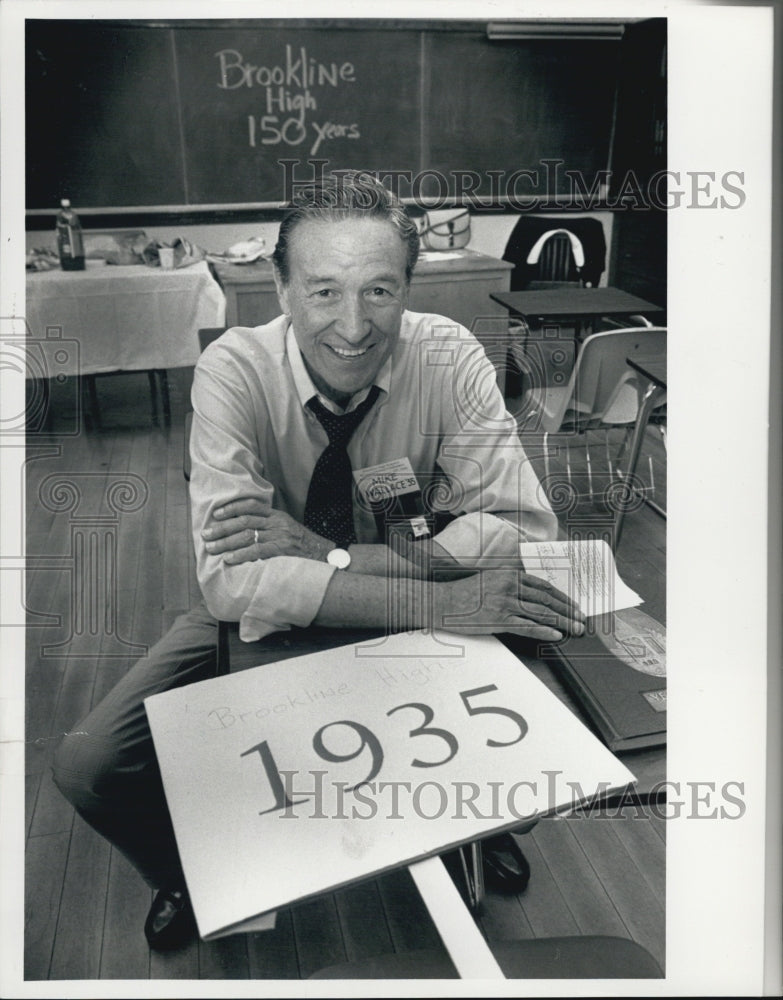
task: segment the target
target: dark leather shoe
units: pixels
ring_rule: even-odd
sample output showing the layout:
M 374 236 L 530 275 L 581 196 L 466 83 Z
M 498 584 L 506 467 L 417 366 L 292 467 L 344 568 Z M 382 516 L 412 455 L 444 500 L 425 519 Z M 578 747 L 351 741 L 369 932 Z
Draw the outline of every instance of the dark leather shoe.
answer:
M 145 922 L 144 932 L 150 947 L 156 950 L 166 950 L 175 948 L 183 944 L 194 935 L 196 929 L 194 917 L 186 890 L 168 889 L 157 892 Z
M 485 880 L 489 886 L 506 892 L 521 893 L 526 889 L 530 878 L 530 865 L 510 832 L 482 840 L 482 849 Z

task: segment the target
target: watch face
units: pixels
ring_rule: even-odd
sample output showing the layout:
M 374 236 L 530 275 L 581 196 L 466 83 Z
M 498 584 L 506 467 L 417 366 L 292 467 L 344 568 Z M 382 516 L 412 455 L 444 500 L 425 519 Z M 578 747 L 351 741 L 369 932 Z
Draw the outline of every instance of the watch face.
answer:
M 340 569 L 345 569 L 351 564 L 351 557 L 348 551 L 340 548 L 335 548 L 328 553 L 327 558 L 328 563 Z

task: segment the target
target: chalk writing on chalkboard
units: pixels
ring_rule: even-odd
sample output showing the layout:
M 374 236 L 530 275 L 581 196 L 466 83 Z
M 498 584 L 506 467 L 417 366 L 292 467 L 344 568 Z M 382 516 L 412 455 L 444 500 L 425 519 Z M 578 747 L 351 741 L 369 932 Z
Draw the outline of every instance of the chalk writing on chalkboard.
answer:
M 215 54 L 218 61 L 218 89 L 229 90 L 263 88 L 264 114 L 247 116 L 249 146 L 284 144 L 294 148 L 311 137 L 310 155 L 314 157 L 325 139 L 340 138 L 359 139 L 361 135 L 358 124 L 308 120 L 307 112 L 318 112 L 319 104 L 310 87 L 330 87 L 336 89 L 342 85 L 356 83 L 356 72 L 353 63 L 347 61 L 324 63 L 311 56 L 305 46 L 295 47 L 286 43 L 284 57 L 276 65 L 256 65 L 245 59 L 241 52 L 233 48 L 220 50 Z

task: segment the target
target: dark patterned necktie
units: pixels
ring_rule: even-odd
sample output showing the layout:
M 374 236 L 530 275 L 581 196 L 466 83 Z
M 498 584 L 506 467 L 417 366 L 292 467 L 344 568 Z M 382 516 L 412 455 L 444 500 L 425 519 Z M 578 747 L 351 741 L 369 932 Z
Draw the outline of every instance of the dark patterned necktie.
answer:
M 343 548 L 356 541 L 353 513 L 353 489 L 352 468 L 347 446 L 354 432 L 375 402 L 380 392 L 379 388 L 373 385 L 366 399 L 353 411 L 343 414 L 334 414 L 314 397 L 307 404 L 322 425 L 328 436 L 329 443 L 316 462 L 308 491 L 304 516 L 304 526 Z

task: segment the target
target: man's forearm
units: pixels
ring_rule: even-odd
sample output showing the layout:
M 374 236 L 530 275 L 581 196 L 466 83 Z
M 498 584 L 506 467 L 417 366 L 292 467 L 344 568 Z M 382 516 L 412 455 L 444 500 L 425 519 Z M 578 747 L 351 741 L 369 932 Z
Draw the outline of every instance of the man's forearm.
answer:
M 502 570 L 476 574 L 460 580 L 438 582 L 407 577 L 367 576 L 338 570 L 331 576 L 313 623 L 326 626 L 378 628 L 390 633 L 420 629 L 437 629 L 480 634 L 510 632 L 545 641 L 558 641 L 566 631 L 583 632 L 583 616 L 568 597 L 536 578 L 517 570 Z
M 501 520 L 489 517 L 490 529 L 482 532 L 475 525 L 466 532 L 453 527 L 463 521 L 468 525 L 475 516 L 470 515 L 459 519 L 438 536 L 413 541 L 405 527 L 390 525 L 388 543 L 354 544 L 349 547 L 353 562 L 349 570 L 355 574 L 445 580 L 459 579 L 476 571 L 476 558 L 486 543 L 495 550 L 499 547 L 492 543 L 500 528 L 505 536 L 503 551 L 516 562 L 518 534 Z M 207 555 L 221 556 L 227 565 L 259 562 L 278 556 L 291 556 L 324 563 L 334 546 L 332 541 L 310 530 L 286 513 L 272 508 L 268 500 L 245 498 L 226 504 L 214 513 L 205 529 L 196 536 L 196 552 L 202 544 Z M 447 536 L 451 540 L 448 548 L 441 540 Z M 493 551 L 493 562 L 497 562 L 498 551 Z
M 377 544 L 356 544 L 349 547 L 352 560 L 349 570 L 353 574 L 395 578 L 406 577 L 423 580 L 448 580 L 470 575 L 476 570 L 463 568 L 442 546 L 431 540 L 412 542 L 400 535 L 391 534 L 389 545 Z
M 433 607 L 440 584 L 408 576 L 391 576 L 384 573 L 370 575 L 339 571 L 334 573 L 327 587 L 322 604 L 314 620 L 314 624 L 333 627 L 365 627 L 396 631 L 428 628 L 433 625 Z M 383 546 L 365 546 L 374 550 Z

